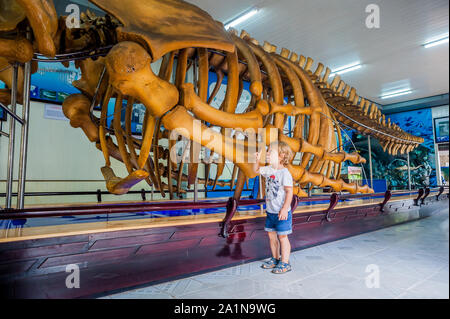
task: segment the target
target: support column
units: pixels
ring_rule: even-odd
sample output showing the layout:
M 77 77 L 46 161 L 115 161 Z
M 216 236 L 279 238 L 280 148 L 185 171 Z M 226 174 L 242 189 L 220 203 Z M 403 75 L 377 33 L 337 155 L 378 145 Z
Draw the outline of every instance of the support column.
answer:
M 31 61 L 30 61 L 26 63 L 25 62 L 24 73 L 23 104 L 22 111 L 22 118 L 24 122 L 21 128 L 21 137 L 20 154 L 19 167 L 18 190 L 17 205 L 17 209 L 24 209 L 25 182 L 26 178 L 27 159 L 28 143 L 29 118 L 30 100 L 30 93 L 31 71 Z M 28 31 L 27 37 L 29 38 L 30 32 Z
M 6 196 L 5 208 L 9 209 L 12 208 L 12 191 L 13 179 L 14 159 L 15 137 L 15 128 L 16 122 L 12 115 L 11 115 L 9 119 L 9 135 L 8 154 L 7 173 Z M 17 92 L 18 70 L 18 65 L 16 62 L 13 67 L 13 75 L 11 93 L 11 110 L 14 115 L 16 113 L 17 97 Z
M 408 173 L 408 189 L 411 190 L 411 176 L 410 163 L 410 159 L 409 152 L 407 153 L 407 157 Z
M 436 175 L 437 179 L 437 186 L 442 185 L 442 181 L 441 166 L 439 154 L 439 144 L 435 143 L 434 145 L 435 157 Z M 433 129 L 433 134 L 434 132 L 434 127 Z M 434 133 L 433 136 L 435 136 Z
M 194 185 L 194 202 L 198 202 L 198 178 L 196 175 Z
M 370 186 L 373 190 L 373 176 L 372 159 L 371 141 L 371 138 L 369 134 L 368 139 L 368 144 L 369 158 L 369 162 L 370 180 Z
M 207 190 L 208 185 L 209 175 L 210 165 L 205 163 L 204 164 L 204 181 L 205 179 L 204 188 L 204 198 L 206 199 L 208 196 L 208 188 Z M 206 148 L 205 151 L 206 153 Z
M 259 199 L 263 199 L 262 186 L 263 188 L 262 181 L 262 176 L 260 175 L 258 176 L 259 188 L 258 194 Z M 264 213 L 264 209 L 263 207 L 264 203 L 261 203 L 260 208 L 260 212 L 263 213 Z

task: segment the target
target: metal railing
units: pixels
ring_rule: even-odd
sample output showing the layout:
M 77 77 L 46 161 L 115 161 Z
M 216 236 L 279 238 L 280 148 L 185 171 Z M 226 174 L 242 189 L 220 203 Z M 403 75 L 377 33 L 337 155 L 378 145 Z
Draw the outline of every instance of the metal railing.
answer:
M 200 209 L 213 208 L 225 208 L 227 205 L 227 201 L 221 200 L 206 200 L 197 202 L 189 201 L 179 201 L 175 200 L 162 202 L 112 203 L 71 206 L 38 207 L 22 209 L 13 209 L 0 211 L 0 220 L 48 217 L 57 217 L 79 215 L 111 214 L 140 212 L 163 211 L 170 210 Z M 390 193 L 394 196 L 400 196 L 404 194 L 415 194 L 421 191 L 403 191 L 369 194 L 339 194 L 335 193 L 327 195 L 317 195 L 310 197 L 298 198 L 299 203 L 323 201 L 330 201 L 334 198 L 335 200 L 342 201 L 353 199 L 376 198 L 386 198 L 386 193 Z M 262 205 L 265 199 L 243 199 L 238 202 L 238 206 Z M 429 192 L 443 190 L 442 187 L 429 189 Z M 422 193 L 425 191 L 421 189 Z
M 98 189 L 95 191 L 78 191 L 56 192 L 28 192 L 24 193 L 25 196 L 30 197 L 60 196 L 88 196 L 97 195 L 97 202 L 100 203 L 102 202 L 102 195 L 114 195 L 109 192 Z M 150 190 L 142 189 L 138 191 L 130 191 L 126 194 L 140 194 L 143 201 L 147 201 L 147 195 L 149 194 L 151 195 L 150 200 L 153 200 L 154 193 L 160 193 L 152 189 Z M 183 192 L 190 193 L 200 192 L 207 193 L 229 192 L 232 190 L 214 190 L 198 189 L 196 190 L 186 190 Z M 0 193 L 0 198 L 8 195 L 5 193 Z M 18 193 L 11 193 L 12 197 L 18 196 Z M 251 189 L 244 189 L 243 192 L 253 191 Z M 6 207 L 7 210 L 11 208 Z M 183 199 L 182 197 L 178 199 Z

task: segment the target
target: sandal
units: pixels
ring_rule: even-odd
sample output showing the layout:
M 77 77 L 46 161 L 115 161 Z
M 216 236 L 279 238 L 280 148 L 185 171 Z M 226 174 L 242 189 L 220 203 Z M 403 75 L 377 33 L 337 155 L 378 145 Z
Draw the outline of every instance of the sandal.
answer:
M 267 269 L 271 269 L 276 267 L 279 264 L 280 260 L 273 257 L 271 259 L 265 262 L 261 265 L 261 268 Z
M 291 271 L 292 269 L 291 265 L 289 263 L 285 263 L 281 261 L 277 264 L 277 265 L 272 271 L 272 273 L 277 274 L 285 273 Z

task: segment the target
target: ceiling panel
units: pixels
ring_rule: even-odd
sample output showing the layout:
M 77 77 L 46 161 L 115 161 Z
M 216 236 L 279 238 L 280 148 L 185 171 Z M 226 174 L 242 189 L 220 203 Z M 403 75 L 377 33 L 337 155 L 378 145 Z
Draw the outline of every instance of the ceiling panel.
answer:
M 342 75 L 343 80 L 356 88 L 359 94 L 381 104 L 388 104 L 445 93 L 449 92 L 449 68 L 448 43 L 434 48 L 426 49 L 421 45 L 429 39 L 444 34 L 448 34 L 449 22 L 449 4 L 447 0 L 378 0 L 381 20 L 379 29 L 368 29 L 365 25 L 367 14 L 364 8 L 374 0 L 291 0 L 245 1 L 189 0 L 207 11 L 217 20 L 226 22 L 256 5 L 262 10 L 249 20 L 236 27 L 247 31 L 260 42 L 266 40 L 280 48 L 284 47 L 309 57 L 328 66 L 332 69 L 359 61 L 365 65 L 361 69 Z M 390 99 L 379 99 L 382 93 L 404 87 L 412 88 L 412 94 Z

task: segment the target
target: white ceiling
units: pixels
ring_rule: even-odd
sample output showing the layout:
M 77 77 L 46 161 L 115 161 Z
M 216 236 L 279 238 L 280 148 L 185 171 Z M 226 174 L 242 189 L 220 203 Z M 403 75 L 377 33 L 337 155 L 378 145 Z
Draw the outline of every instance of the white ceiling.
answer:
M 361 69 L 342 75 L 342 79 L 357 89 L 358 94 L 381 104 L 388 104 L 441 94 L 449 92 L 449 44 L 426 49 L 421 45 L 431 39 L 449 32 L 449 4 L 448 0 L 271 0 L 188 0 L 211 14 L 216 20 L 227 22 L 255 6 L 261 9 L 256 16 L 236 27 L 237 30 L 244 29 L 261 42 L 266 40 L 280 48 L 283 47 L 312 58 L 316 61 L 313 70 L 319 61 L 333 69 L 359 61 L 365 65 Z M 368 15 L 365 11 L 366 6 L 372 3 L 379 4 L 381 21 L 379 29 L 367 29 L 364 23 Z M 383 93 L 404 88 L 411 88 L 414 93 L 400 97 L 382 100 L 378 97 Z

